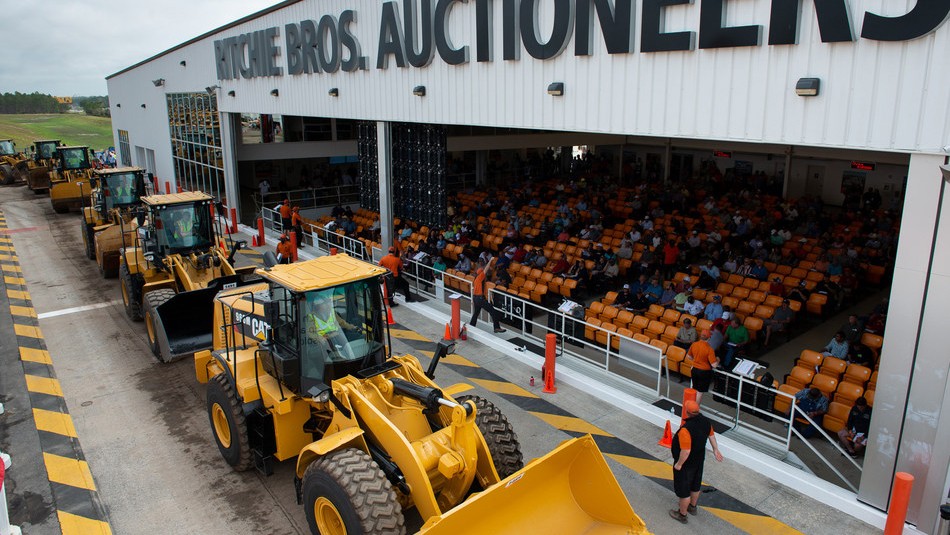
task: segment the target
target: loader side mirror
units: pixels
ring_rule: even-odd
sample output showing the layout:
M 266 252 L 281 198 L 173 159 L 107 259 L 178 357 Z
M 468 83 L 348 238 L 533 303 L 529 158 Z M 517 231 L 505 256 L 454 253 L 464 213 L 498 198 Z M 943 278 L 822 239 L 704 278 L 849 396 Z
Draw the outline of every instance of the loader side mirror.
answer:
M 434 379 L 436 369 L 440 360 L 455 349 L 456 345 L 454 342 L 448 343 L 440 341 L 437 345 L 437 350 L 436 350 L 425 374 L 430 379 Z
M 215 208 L 218 215 L 218 216 L 227 218 L 227 213 L 225 208 L 222 202 L 219 201 L 215 203 Z
M 140 227 L 144 226 L 145 220 L 145 214 L 143 211 L 139 211 L 136 215 L 136 220 L 139 227 Z
M 263 262 L 266 270 L 268 270 L 278 264 L 277 258 L 272 251 L 266 251 L 263 256 Z

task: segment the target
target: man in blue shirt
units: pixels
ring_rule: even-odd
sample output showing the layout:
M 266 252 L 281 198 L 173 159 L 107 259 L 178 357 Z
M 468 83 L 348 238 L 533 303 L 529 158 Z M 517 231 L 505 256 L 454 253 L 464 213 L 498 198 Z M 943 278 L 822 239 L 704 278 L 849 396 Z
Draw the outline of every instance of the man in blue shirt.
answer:
M 723 298 L 719 295 L 715 295 L 712 302 L 707 305 L 704 310 L 704 318 L 710 321 L 715 321 L 722 317 L 723 309 L 721 302 Z
M 657 278 L 652 278 L 649 284 L 644 291 L 646 298 L 652 303 L 656 303 L 659 299 L 663 292 L 662 287 L 661 287 Z
M 763 260 L 757 258 L 755 266 L 752 269 L 750 275 L 755 278 L 759 280 L 766 280 L 768 276 L 768 271 L 764 264 Z

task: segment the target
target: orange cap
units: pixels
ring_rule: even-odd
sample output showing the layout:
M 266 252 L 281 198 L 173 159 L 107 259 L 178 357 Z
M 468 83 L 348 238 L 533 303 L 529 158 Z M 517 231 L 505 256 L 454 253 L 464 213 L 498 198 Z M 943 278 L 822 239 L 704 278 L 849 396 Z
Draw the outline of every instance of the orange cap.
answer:
M 699 414 L 700 410 L 699 404 L 693 400 L 687 400 L 684 405 L 685 410 L 689 414 Z

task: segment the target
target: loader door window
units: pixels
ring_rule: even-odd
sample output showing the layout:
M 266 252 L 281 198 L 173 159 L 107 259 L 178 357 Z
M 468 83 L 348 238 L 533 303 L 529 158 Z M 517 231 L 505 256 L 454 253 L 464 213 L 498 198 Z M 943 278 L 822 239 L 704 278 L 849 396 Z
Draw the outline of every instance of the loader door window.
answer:
M 38 158 L 43 159 L 47 159 L 52 158 L 56 145 L 55 143 L 42 143 L 37 146 L 37 152 Z
M 298 334 L 296 318 L 296 301 L 294 295 L 285 288 L 276 285 L 272 290 L 271 299 L 277 303 L 277 307 L 278 313 L 276 325 L 273 326 L 275 335 L 275 341 L 281 346 L 283 352 L 291 352 L 296 353 L 298 350 Z
M 65 170 L 76 170 L 87 169 L 91 167 L 89 162 L 88 153 L 85 148 L 71 148 L 69 149 L 60 149 L 60 155 L 64 171 Z
M 197 249 L 202 250 L 211 246 L 213 237 L 211 229 L 210 212 L 207 202 L 196 204 L 173 205 L 161 207 L 159 217 L 161 223 L 159 232 L 160 236 L 159 245 L 167 246 L 174 252 L 183 252 Z
M 0 141 L 0 155 L 11 155 L 15 154 L 15 150 L 14 146 L 12 142 L 7 140 L 8 141 Z
M 122 173 L 118 174 L 112 174 L 108 176 L 104 193 L 107 205 L 107 209 L 111 209 L 117 206 L 125 206 L 136 203 L 138 199 L 137 192 L 136 177 L 135 173 Z

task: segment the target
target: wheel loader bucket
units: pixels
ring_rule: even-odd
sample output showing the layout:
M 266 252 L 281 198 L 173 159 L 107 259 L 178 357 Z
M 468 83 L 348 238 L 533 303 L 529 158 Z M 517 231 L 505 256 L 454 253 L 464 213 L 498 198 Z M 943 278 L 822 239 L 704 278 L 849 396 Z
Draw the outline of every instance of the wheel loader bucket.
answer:
M 155 309 L 166 336 L 168 354 L 162 356 L 172 359 L 191 355 L 195 352 L 211 348 L 213 339 L 214 299 L 218 291 L 218 287 L 210 287 L 176 294 Z M 166 351 L 163 346 L 162 353 Z
M 455 535 L 476 534 L 511 535 L 531 533 L 582 534 L 600 535 L 613 534 L 635 535 L 650 534 L 644 523 L 633 510 L 592 437 L 588 436 L 567 441 L 548 454 L 531 462 L 521 470 L 482 492 L 473 495 L 460 505 L 438 517 L 430 518 L 418 533 L 429 535 Z

